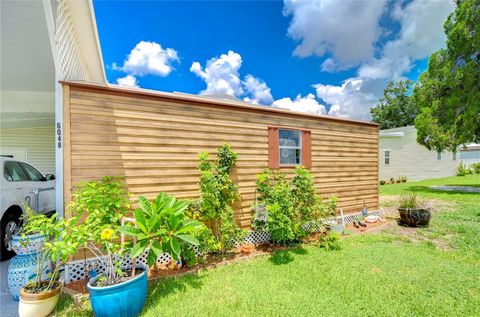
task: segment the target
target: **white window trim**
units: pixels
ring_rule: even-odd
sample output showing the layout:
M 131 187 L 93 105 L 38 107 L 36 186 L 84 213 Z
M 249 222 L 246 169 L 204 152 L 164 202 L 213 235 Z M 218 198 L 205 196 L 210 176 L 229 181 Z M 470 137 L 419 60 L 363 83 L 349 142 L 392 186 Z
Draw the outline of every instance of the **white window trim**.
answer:
M 302 143 L 302 131 L 300 130 L 279 128 L 278 132 L 278 136 L 279 140 L 280 140 L 280 131 L 295 131 L 299 133 L 299 146 L 296 147 L 292 146 L 284 146 L 280 145 L 280 141 L 278 143 L 279 143 L 278 152 L 278 162 L 279 166 L 287 167 L 290 166 L 298 166 L 302 165 L 302 148 L 303 144 Z M 299 156 L 299 163 L 297 164 L 282 164 L 281 161 L 281 149 L 290 149 L 299 150 L 300 155 Z

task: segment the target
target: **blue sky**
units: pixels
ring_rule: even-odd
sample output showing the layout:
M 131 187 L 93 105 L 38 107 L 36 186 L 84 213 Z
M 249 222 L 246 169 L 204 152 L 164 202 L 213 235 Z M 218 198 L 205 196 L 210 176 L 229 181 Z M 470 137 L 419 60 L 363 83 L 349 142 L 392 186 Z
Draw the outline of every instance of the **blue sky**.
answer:
M 286 2 L 274 1 L 211 1 L 188 2 L 184 1 L 94 1 L 98 30 L 108 82 L 166 91 L 178 91 L 196 94 L 229 94 L 249 102 L 295 110 L 357 118 L 368 120 L 370 107 L 377 102 L 387 81 L 408 78 L 415 79 L 426 67 L 429 54 L 444 45 L 442 23 L 453 7 L 450 0 L 430 1 L 413 0 L 404 2 L 360 1 L 344 1 L 337 3 L 321 0 Z

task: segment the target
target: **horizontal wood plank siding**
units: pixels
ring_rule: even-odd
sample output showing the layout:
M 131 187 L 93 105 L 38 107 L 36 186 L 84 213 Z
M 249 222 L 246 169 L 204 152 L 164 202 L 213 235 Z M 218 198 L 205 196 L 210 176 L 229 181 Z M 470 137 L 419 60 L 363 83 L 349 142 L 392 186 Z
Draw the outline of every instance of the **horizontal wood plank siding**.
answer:
M 85 87 L 73 84 L 69 91 L 69 106 L 70 144 L 69 156 L 71 171 L 71 184 L 98 178 L 107 175 L 124 175 L 129 190 L 134 196 L 141 195 L 152 198 L 160 191 L 165 191 L 181 198 L 198 198 L 198 154 L 203 151 L 215 152 L 216 147 L 228 142 L 239 155 L 233 178 L 238 185 L 241 196 L 235 212 L 237 221 L 245 228 L 250 227 L 253 201 L 255 195 L 256 175 L 268 167 L 268 126 L 288 127 L 311 131 L 311 170 L 314 174 L 318 193 L 325 199 L 332 195 L 339 196 L 339 206 L 347 212 L 360 210 L 364 200 L 369 209 L 378 209 L 378 130 L 376 126 L 354 122 L 290 115 L 283 113 L 255 111 L 201 104 L 168 98 L 143 96 L 132 93 L 123 94 L 103 88 Z M 291 176 L 293 168 L 281 168 Z

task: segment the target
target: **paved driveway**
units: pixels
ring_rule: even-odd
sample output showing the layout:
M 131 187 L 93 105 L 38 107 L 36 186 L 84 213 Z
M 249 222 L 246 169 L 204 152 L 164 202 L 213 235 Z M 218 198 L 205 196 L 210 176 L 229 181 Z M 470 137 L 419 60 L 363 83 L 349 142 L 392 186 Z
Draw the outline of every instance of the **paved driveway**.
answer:
M 11 317 L 18 317 L 18 302 L 13 301 L 13 300 L 8 289 L 7 273 L 9 261 L 4 261 L 0 263 L 0 301 L 1 307 L 0 316 Z

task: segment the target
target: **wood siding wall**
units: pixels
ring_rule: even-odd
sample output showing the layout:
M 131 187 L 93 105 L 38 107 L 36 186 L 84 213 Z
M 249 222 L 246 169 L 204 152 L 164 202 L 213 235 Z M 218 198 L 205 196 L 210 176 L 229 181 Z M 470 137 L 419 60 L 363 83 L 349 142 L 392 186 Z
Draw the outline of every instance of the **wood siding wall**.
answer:
M 319 195 L 325 198 L 331 195 L 339 196 L 339 206 L 347 212 L 361 209 L 364 199 L 369 209 L 378 209 L 378 127 L 370 125 L 317 118 L 302 117 L 272 112 L 252 111 L 198 104 L 158 97 L 150 97 L 129 93 L 121 93 L 105 89 L 64 85 L 65 199 L 69 201 L 72 187 L 77 182 L 99 178 L 105 175 L 123 175 L 134 198 L 140 194 L 152 199 L 161 190 L 182 198 L 198 198 L 198 154 L 203 151 L 215 152 L 217 147 L 227 142 L 240 155 L 232 177 L 238 186 L 241 198 L 236 207 L 236 218 L 242 227 L 249 227 L 251 222 L 252 206 L 255 195 L 256 175 L 268 167 L 268 127 L 272 125 L 311 130 L 312 170 Z M 285 170 L 291 174 L 292 168 Z

